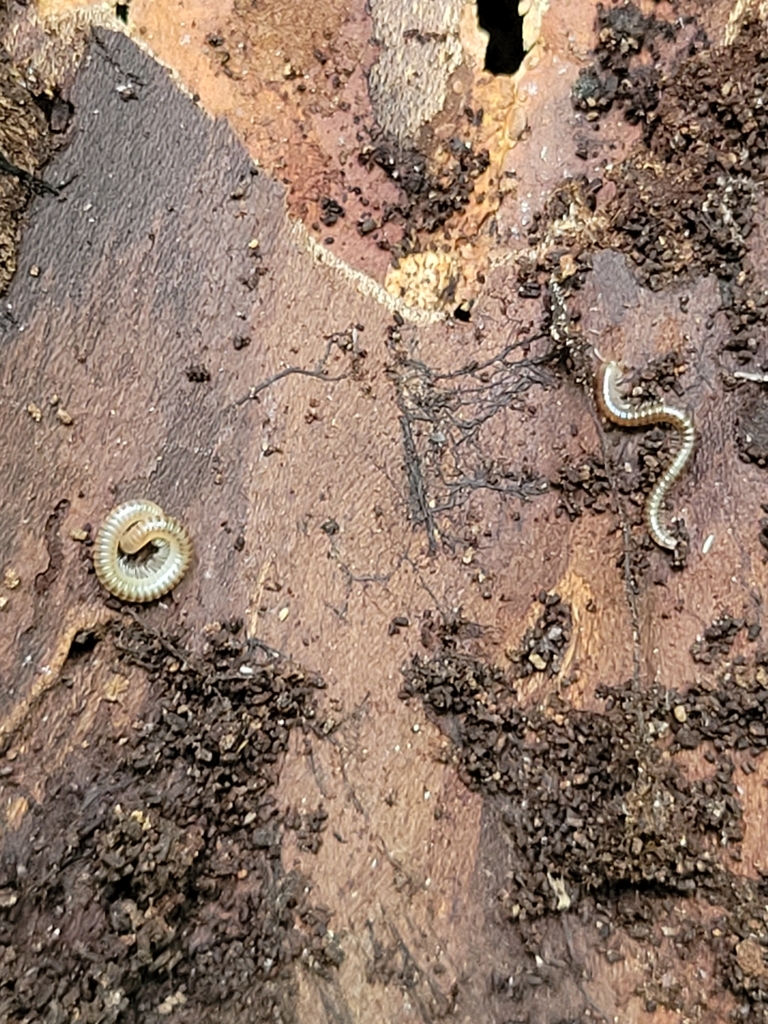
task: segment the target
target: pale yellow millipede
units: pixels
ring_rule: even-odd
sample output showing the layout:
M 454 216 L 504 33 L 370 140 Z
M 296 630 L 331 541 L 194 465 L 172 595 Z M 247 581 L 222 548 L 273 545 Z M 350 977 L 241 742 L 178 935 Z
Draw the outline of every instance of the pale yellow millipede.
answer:
M 648 530 L 655 543 L 664 548 L 674 551 L 679 541 L 661 524 L 661 514 L 666 495 L 683 471 L 693 452 L 696 437 L 694 423 L 691 415 L 665 403 L 649 403 L 635 407 L 629 405 L 618 390 L 623 376 L 617 362 L 603 362 L 598 370 L 596 395 L 599 408 L 606 417 L 617 425 L 630 428 L 648 426 L 658 423 L 667 423 L 677 428 L 681 436 L 681 445 L 674 459 L 654 485 L 646 502 L 645 519 Z
M 110 512 L 98 532 L 93 549 L 93 564 L 98 579 L 109 592 L 125 601 L 144 602 L 155 600 L 172 590 L 184 576 L 192 557 L 192 545 L 186 530 L 176 519 L 166 515 L 157 504 L 144 500 L 132 500 L 119 505 Z

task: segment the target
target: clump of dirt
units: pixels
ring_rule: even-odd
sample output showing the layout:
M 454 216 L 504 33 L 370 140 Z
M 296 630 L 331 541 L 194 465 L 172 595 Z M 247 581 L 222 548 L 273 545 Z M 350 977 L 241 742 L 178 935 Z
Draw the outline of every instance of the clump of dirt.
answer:
M 507 652 L 507 656 L 512 664 L 512 677 L 516 679 L 528 678 L 538 672 L 549 678 L 558 673 L 562 666 L 562 657 L 570 642 L 572 633 L 572 626 L 570 608 L 556 593 L 548 594 L 542 591 L 537 598 L 544 610 L 534 625 L 526 631 L 519 647 Z
M 649 361 L 642 367 L 636 370 L 626 379 L 633 398 L 642 403 L 648 402 L 667 401 L 667 396 L 670 391 L 679 396 L 683 396 L 683 389 L 679 380 L 680 375 L 688 368 L 683 353 L 672 351 Z
M 768 465 L 768 409 L 763 395 L 758 393 L 748 397 L 740 407 L 735 422 L 735 437 L 740 459 L 745 461 L 753 462 L 762 468 Z
M 184 371 L 187 380 L 193 383 L 203 383 L 210 382 L 211 378 L 210 370 L 203 364 L 190 364 Z
M 16 253 L 20 220 L 32 196 L 37 192 L 56 190 L 45 186 L 35 174 L 50 157 L 55 147 L 55 137 L 51 133 L 44 114 L 26 87 L 22 76 L 12 65 L 0 46 L 0 295 L 4 292 L 16 268 Z M 2 27 L 3 11 L 0 7 L 0 28 Z
M 327 227 L 333 227 L 338 221 L 338 220 L 346 215 L 344 207 L 331 197 L 325 196 L 321 196 L 319 203 L 320 212 L 319 219 L 322 224 Z
M 746 241 L 752 228 L 754 202 L 764 179 L 768 148 L 762 141 L 768 124 L 768 85 L 765 26 L 757 22 L 747 23 L 731 46 L 711 47 L 701 31 L 689 41 L 675 68 L 662 81 L 643 63 L 633 73 L 630 62 L 659 35 L 670 42 L 676 33 L 669 27 L 642 16 L 631 4 L 598 15 L 597 65 L 582 74 L 574 89 L 574 106 L 588 111 L 587 118 L 596 118 L 618 99 L 625 101 L 625 117 L 643 123 L 643 138 L 632 155 L 609 172 L 617 193 L 604 210 L 610 224 L 604 243 L 628 253 L 642 282 L 657 290 L 685 271 L 713 272 L 728 282 L 737 278 L 747 250 Z M 755 317 L 755 302 L 735 294 L 730 305 L 732 323 L 744 333 L 751 325 L 741 321 Z M 751 290 L 744 278 L 737 283 L 737 291 Z M 609 15 L 615 19 L 611 26 L 604 23 Z M 619 30 L 616 19 L 628 22 Z
M 654 882 L 677 892 L 692 892 L 702 879 L 712 876 L 716 842 L 728 845 L 741 839 L 741 809 L 730 781 L 734 766 L 725 758 L 716 777 L 691 782 L 662 752 L 670 748 L 685 719 L 700 709 L 690 694 L 684 698 L 657 687 L 642 692 L 628 685 L 599 691 L 606 704 L 605 714 L 577 711 L 555 697 L 543 711 L 519 705 L 507 673 L 457 652 L 445 652 L 428 661 L 416 657 L 405 673 L 405 696 L 419 696 L 456 743 L 459 772 L 470 786 L 502 800 L 502 821 L 519 855 L 518 870 L 507 908 L 513 918 L 544 915 L 565 902 L 572 907 L 587 893 L 609 894 L 612 885 Z M 689 747 L 690 725 L 680 745 Z M 768 701 L 768 691 L 761 692 L 760 707 Z M 555 879 L 565 884 L 559 897 Z
M 294 808 L 286 814 L 284 826 L 297 832 L 297 845 L 300 850 L 316 854 L 322 845 L 323 840 L 322 833 L 326 830 L 328 814 L 321 802 L 314 811 L 302 812 Z
M 127 737 L 105 738 L 53 780 L 44 799 L 28 811 L 18 832 L 7 831 L 0 842 L 0 1019 L 11 1020 L 79 1021 L 151 1024 L 173 1012 L 174 1021 L 200 1021 L 214 1013 L 222 1020 L 257 1022 L 293 1021 L 293 966 L 298 959 L 315 970 L 327 973 L 343 955 L 328 932 L 328 912 L 308 906 L 305 880 L 280 866 L 281 818 L 272 793 L 291 730 L 312 723 L 315 691 L 323 683 L 236 636 L 239 626 L 210 628 L 202 656 L 197 657 L 172 637 L 153 634 L 127 618 L 96 643 L 112 643 L 117 663 L 143 666 L 149 679 L 148 712 Z M 320 830 L 322 813 L 318 810 L 308 829 Z
M 649 15 L 644 15 L 634 3 L 626 3 L 620 6 L 608 8 L 598 3 L 596 22 L 598 43 L 595 49 L 595 63 L 582 71 L 572 89 L 572 101 L 575 108 L 586 112 L 588 120 L 595 120 L 617 103 L 623 107 L 627 119 L 634 123 L 644 117 L 657 106 L 660 92 L 661 73 L 656 64 L 660 56 L 655 44 L 658 40 L 673 41 L 679 28 Z M 633 64 L 633 58 L 638 57 L 645 48 L 649 51 L 655 64 Z
M 483 149 L 476 152 L 470 142 L 457 136 L 450 139 L 446 145 L 445 160 L 440 164 L 430 160 L 415 148 L 401 145 L 386 133 L 379 131 L 372 134 L 371 142 L 361 149 L 358 158 L 361 164 L 368 169 L 378 167 L 398 186 L 402 194 L 402 201 L 385 206 L 381 223 L 394 220 L 402 225 L 402 240 L 389 246 L 394 259 L 419 249 L 419 233 L 433 233 L 447 224 L 451 217 L 465 209 L 475 188 L 476 181 L 490 165 L 489 151 Z
M 609 209 L 612 244 L 630 254 L 641 280 L 652 288 L 660 288 L 684 271 L 698 270 L 733 279 L 746 252 L 746 239 L 751 231 L 756 188 L 765 171 L 765 154 L 755 140 L 768 124 L 760 110 L 768 97 L 768 81 L 765 74 L 765 37 L 763 28 L 748 26 L 731 47 L 707 50 L 686 60 L 662 90 L 654 115 L 648 118 L 642 146 L 612 175 L 617 191 Z
M 746 21 L 732 45 L 715 47 L 689 17 L 672 26 L 642 12 L 632 2 L 611 9 L 600 7 L 596 26 L 598 38 L 593 65 L 581 72 L 572 92 L 573 107 L 585 113 L 585 121 L 575 134 L 576 153 L 587 160 L 599 154 L 599 146 L 583 133 L 618 104 L 627 120 L 641 124 L 641 137 L 628 155 L 604 174 L 614 193 L 596 206 L 595 199 L 605 183 L 599 179 L 579 188 L 568 180 L 554 193 L 567 201 L 548 204 L 534 219 L 528 239 L 535 252 L 519 262 L 519 294 L 531 297 L 540 294 L 542 278 L 552 273 L 553 256 L 567 250 L 574 261 L 595 248 L 613 248 L 627 253 L 642 284 L 658 291 L 690 273 L 714 273 L 722 280 L 722 304 L 733 334 L 727 346 L 741 363 L 761 357 L 762 342 L 755 330 L 768 319 L 768 292 L 749 259 L 748 244 L 757 204 L 765 205 L 764 182 L 768 158 L 768 48 L 765 24 Z M 560 280 L 568 278 L 567 268 L 560 268 Z
M 533 934 L 535 923 L 578 908 L 583 923 L 592 920 L 608 934 L 618 926 L 639 941 L 663 942 L 660 921 L 675 903 L 695 897 L 716 916 L 716 926 L 689 925 L 684 941 L 674 943 L 680 957 L 689 960 L 705 944 L 724 985 L 748 1002 L 749 1021 L 767 1021 L 768 973 L 761 965 L 768 954 L 768 912 L 765 908 L 765 882 L 736 876 L 724 859 L 739 860 L 744 814 L 735 780 L 734 751 L 744 758 L 743 771 L 768 749 L 768 689 L 763 656 L 758 656 L 742 675 L 739 686 L 707 680 L 695 683 L 685 694 L 655 684 L 644 690 L 631 683 L 598 689 L 604 711 L 579 711 L 553 695 L 544 706 L 522 706 L 514 691 L 515 669 L 508 673 L 463 650 L 447 633 L 439 650 L 429 658 L 415 656 L 404 672 L 403 698 L 418 698 L 453 742 L 455 762 L 466 785 L 486 795 L 511 857 L 498 900 L 511 920 L 527 922 L 522 934 Z M 704 778 L 690 779 L 676 753 L 701 747 L 714 769 Z M 653 1004 L 674 997 L 668 990 L 650 985 L 646 999 Z
M 691 654 L 695 662 L 710 665 L 716 660 L 720 661 L 728 655 L 736 638 L 745 624 L 745 620 L 735 618 L 726 613 L 715 620 L 691 646 Z
M 588 457 L 578 463 L 570 462 L 560 467 L 555 477 L 550 480 L 550 486 L 559 493 L 560 498 L 554 514 L 558 517 L 565 513 L 571 521 L 582 515 L 585 510 L 599 514 L 609 510 L 613 504 L 611 483 L 603 461 L 597 457 Z

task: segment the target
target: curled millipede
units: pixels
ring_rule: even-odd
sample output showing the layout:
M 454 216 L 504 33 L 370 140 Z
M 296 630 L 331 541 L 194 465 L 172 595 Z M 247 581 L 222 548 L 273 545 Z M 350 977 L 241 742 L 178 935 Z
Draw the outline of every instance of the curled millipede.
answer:
M 660 546 L 673 551 L 679 542 L 661 523 L 661 512 L 666 494 L 681 474 L 692 454 L 695 442 L 695 430 L 692 415 L 664 403 L 651 403 L 632 408 L 621 395 L 618 389 L 623 375 L 617 362 L 601 363 L 597 376 L 597 400 L 599 408 L 608 419 L 620 426 L 627 427 L 649 426 L 658 423 L 667 423 L 677 428 L 681 435 L 681 445 L 672 462 L 653 486 L 646 503 L 645 512 L 646 524 L 652 539 Z
M 172 590 L 182 579 L 190 563 L 192 552 L 191 541 L 183 526 L 175 519 L 166 515 L 158 505 L 146 500 L 132 500 L 118 506 L 109 513 L 96 536 L 93 552 L 94 569 L 101 584 L 112 594 L 123 600 L 137 602 L 147 602 L 157 599 Z

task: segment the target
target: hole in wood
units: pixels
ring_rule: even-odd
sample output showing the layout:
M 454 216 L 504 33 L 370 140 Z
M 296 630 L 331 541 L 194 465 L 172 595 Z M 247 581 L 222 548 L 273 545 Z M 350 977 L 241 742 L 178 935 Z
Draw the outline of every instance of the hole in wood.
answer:
M 485 70 L 495 75 L 510 75 L 515 73 L 519 68 L 525 55 L 523 40 L 523 17 L 518 10 L 518 0 L 478 0 L 477 6 L 479 27 L 489 33 L 490 37 L 485 56 Z

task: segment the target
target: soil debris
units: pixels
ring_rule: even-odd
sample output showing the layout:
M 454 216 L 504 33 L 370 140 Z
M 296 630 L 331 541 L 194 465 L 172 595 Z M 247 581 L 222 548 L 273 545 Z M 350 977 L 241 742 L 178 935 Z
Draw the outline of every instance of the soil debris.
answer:
M 487 150 L 475 151 L 471 143 L 457 136 L 447 141 L 445 148 L 444 161 L 438 164 L 411 146 L 402 145 L 383 131 L 375 130 L 368 145 L 362 146 L 358 158 L 360 163 L 369 170 L 377 166 L 398 186 L 402 194 L 401 202 L 386 205 L 381 218 L 381 224 L 394 220 L 402 225 L 402 239 L 390 246 L 394 259 L 421 249 L 419 233 L 434 233 L 468 205 L 477 180 L 489 167 L 490 159 Z
M 641 283 L 655 291 L 676 284 L 687 275 L 714 273 L 721 281 L 721 304 L 732 333 L 725 347 L 737 363 L 768 360 L 762 328 L 768 318 L 768 296 L 758 260 L 751 259 L 749 241 L 756 218 L 764 215 L 766 170 L 768 165 L 768 44 L 765 24 L 748 20 L 730 45 L 714 46 L 690 17 L 668 25 L 630 3 L 598 10 L 595 62 L 580 73 L 572 92 L 573 106 L 585 116 L 574 135 L 575 153 L 586 160 L 600 159 L 594 170 L 604 167 L 605 152 L 595 129 L 615 104 L 627 121 L 640 124 L 641 134 L 629 154 L 596 177 L 575 176 L 564 181 L 532 221 L 527 242 L 533 248 L 521 256 L 518 266 L 518 293 L 525 297 L 540 296 L 543 283 L 555 274 L 577 291 L 582 277 L 563 270 L 563 253 L 588 269 L 590 251 L 606 248 L 626 252 Z M 763 458 L 759 442 L 754 459 Z
M 317 854 L 323 842 L 322 834 L 327 827 L 328 813 L 321 803 L 313 812 L 301 812 L 297 809 L 290 810 L 285 817 L 285 828 L 293 830 L 297 833 L 297 845 L 300 850 Z
M 623 107 L 628 120 L 634 123 L 654 109 L 658 103 L 661 74 L 658 66 L 632 63 L 646 48 L 656 63 L 660 56 L 655 41 L 661 39 L 672 41 L 678 32 L 676 26 L 660 20 L 652 15 L 644 15 L 636 5 L 630 2 L 610 8 L 598 3 L 596 22 L 598 43 L 595 49 L 595 64 L 581 71 L 572 91 L 572 101 L 575 107 L 586 112 L 588 120 L 594 120 L 617 103 Z
M 319 219 L 322 224 L 327 227 L 335 226 L 339 219 L 345 216 L 345 208 L 332 198 L 327 196 L 320 197 L 319 205 L 320 211 Z
M 752 462 L 763 468 L 768 465 L 768 406 L 762 394 L 758 393 L 752 395 L 748 395 L 740 407 L 735 420 L 735 437 L 739 455 L 743 461 Z
M 281 831 L 284 826 L 273 793 L 291 730 L 312 725 L 315 691 L 324 684 L 295 666 L 264 654 L 258 645 L 237 637 L 238 623 L 208 629 L 201 657 L 194 654 L 174 637 L 151 633 L 135 619 L 124 618 L 95 643 L 111 644 L 116 666 L 142 666 L 150 682 L 146 713 L 126 737 L 111 736 L 103 729 L 96 747 L 72 756 L 69 767 L 52 779 L 44 799 L 31 807 L 18 832 L 6 831 L 0 843 L 0 1019 L 156 1024 L 173 1009 L 175 1021 L 200 1021 L 215 1012 L 222 1021 L 293 1022 L 293 966 L 298 962 L 327 973 L 343 956 L 328 929 L 329 914 L 308 905 L 306 880 L 280 866 Z M 299 824 L 308 845 L 317 845 L 326 820 L 322 806 Z
M 190 383 L 203 383 L 210 382 L 211 378 L 210 370 L 204 364 L 192 364 L 185 369 L 185 375 Z
M 555 593 L 549 594 L 543 592 L 538 595 L 538 602 L 544 607 L 534 626 L 526 630 L 519 648 L 506 651 L 512 666 L 511 674 L 514 679 L 528 678 L 536 672 L 551 677 L 560 671 L 564 652 L 571 640 L 572 626 L 570 606 Z
M 550 486 L 561 495 L 555 510 L 555 516 L 567 515 L 571 521 L 582 515 L 585 509 L 598 514 L 611 509 L 613 505 L 611 483 L 603 461 L 598 456 L 589 457 L 578 463 L 569 462 L 558 468 L 556 476 L 550 479 Z
M 745 620 L 734 618 L 729 613 L 725 613 L 709 625 L 701 636 L 691 645 L 691 654 L 695 662 L 711 665 L 715 659 L 720 660 L 727 657 L 739 632 L 745 627 Z
M 672 935 L 674 951 L 682 961 L 713 960 L 720 980 L 742 1003 L 742 1020 L 767 1021 L 768 974 L 761 965 L 768 954 L 768 922 L 763 881 L 735 874 L 728 861 L 739 861 L 744 814 L 735 779 L 739 759 L 747 772 L 768 747 L 768 683 L 762 654 L 746 665 L 739 687 L 730 682 L 697 681 L 684 693 L 655 684 L 643 690 L 631 682 L 597 689 L 603 711 L 576 710 L 554 694 L 541 705 L 521 705 L 515 692 L 516 667 L 509 674 L 466 651 L 453 631 L 445 630 L 438 650 L 428 659 L 416 655 L 404 671 L 403 698 L 423 700 L 428 713 L 453 742 L 453 757 L 463 781 L 488 799 L 490 819 L 503 834 L 510 859 L 496 898 L 511 922 L 519 922 L 534 972 L 544 929 L 567 913 L 577 911 L 583 924 L 594 921 L 603 940 L 622 934 L 657 946 Z M 651 974 L 643 990 L 648 1006 L 684 1004 L 679 987 L 674 992 Z M 703 778 L 689 778 L 678 753 L 703 746 L 713 772 Z M 621 950 L 603 942 L 606 957 L 621 958 Z M 697 907 L 710 906 L 699 921 Z
M 641 281 L 653 289 L 662 288 L 685 272 L 711 272 L 749 291 L 748 273 L 737 282 L 747 250 L 746 240 L 752 229 L 755 201 L 765 176 L 768 147 L 761 142 L 768 127 L 768 86 L 765 27 L 757 22 L 746 23 L 731 46 L 713 47 L 699 29 L 684 44 L 683 52 L 668 59 L 671 69 L 662 82 L 643 64 L 633 76 L 629 66 L 645 47 L 654 57 L 649 38 L 661 37 L 670 43 L 677 35 L 671 27 L 630 14 L 631 4 L 619 9 L 642 30 L 606 34 L 605 10 L 598 17 L 597 66 L 577 82 L 573 101 L 578 108 L 590 107 L 589 117 L 597 116 L 622 94 L 626 101 L 625 116 L 631 121 L 643 121 L 643 136 L 635 151 L 609 174 L 617 193 L 604 210 L 611 226 L 604 243 L 629 253 Z M 590 82 L 606 68 L 619 81 L 614 88 L 603 81 L 597 100 L 592 101 Z M 736 327 L 744 313 L 735 295 L 730 316 Z M 612 43 L 607 49 L 604 36 Z

